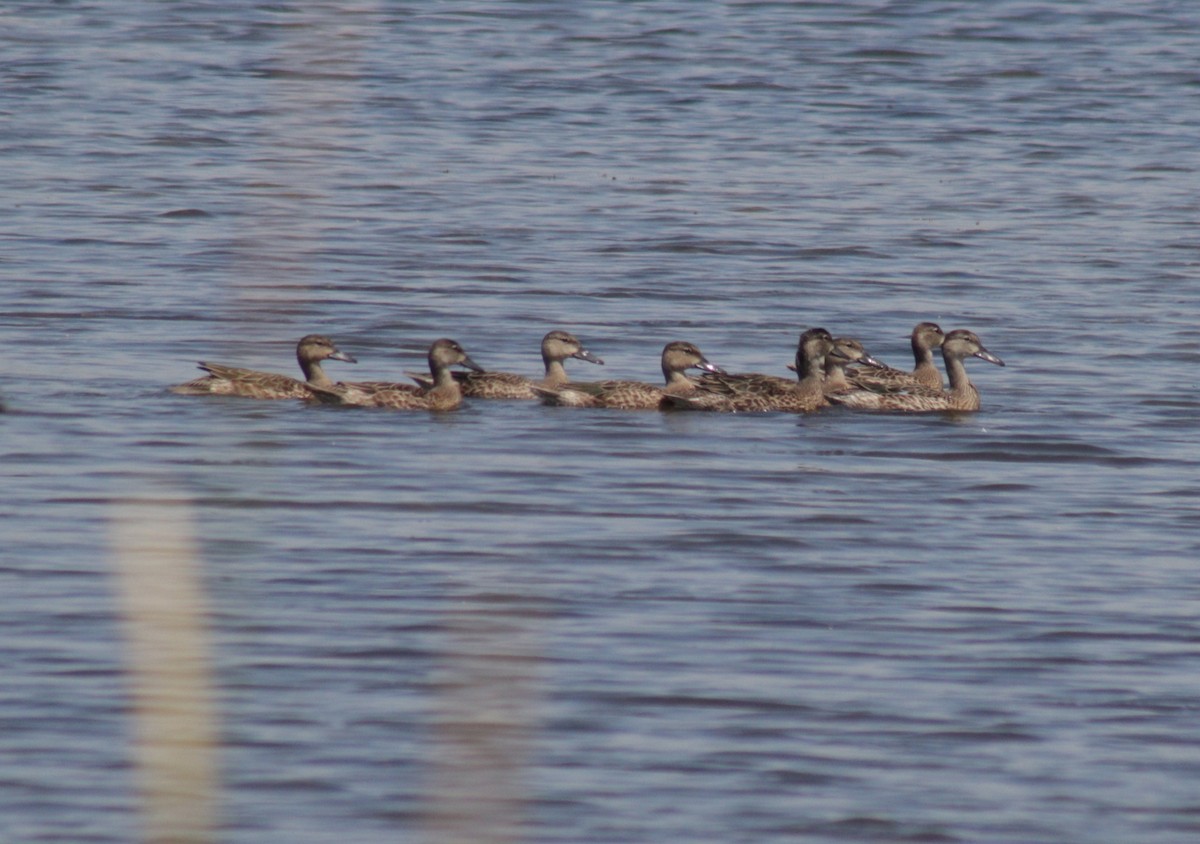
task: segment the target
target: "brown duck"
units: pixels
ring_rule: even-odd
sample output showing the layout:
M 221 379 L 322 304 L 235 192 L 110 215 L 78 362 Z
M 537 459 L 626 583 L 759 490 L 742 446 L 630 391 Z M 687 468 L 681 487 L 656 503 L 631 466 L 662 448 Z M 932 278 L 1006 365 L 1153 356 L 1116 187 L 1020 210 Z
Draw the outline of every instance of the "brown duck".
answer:
M 908 412 L 962 411 L 977 411 L 981 407 L 978 389 L 970 382 L 964 364 L 964 358 L 975 357 L 1003 367 L 1004 362 L 985 348 L 977 335 L 970 331 L 959 329 L 946 334 L 941 349 L 949 380 L 949 390 L 914 387 L 905 392 L 879 393 L 867 390 L 856 390 L 848 393 L 830 396 L 830 401 L 857 409 Z
M 851 365 L 873 369 L 883 367 L 883 364 L 867 353 L 862 343 L 857 339 L 845 337 L 834 338 L 834 347 L 825 359 L 823 391 L 827 396 L 833 393 L 847 392 L 855 388 L 847 376 L 846 366 Z
M 854 338 L 841 337 L 834 339 L 834 348 L 826 357 L 824 367 L 824 377 L 823 390 L 826 395 L 839 392 L 847 392 L 855 388 L 847 378 L 846 366 L 850 365 L 872 367 L 880 367 L 884 365 L 867 353 L 862 343 Z M 796 365 L 789 363 L 786 368 L 797 372 Z
M 538 399 L 539 395 L 534 387 L 552 388 L 559 387 L 570 382 L 564 366 L 564 360 L 574 358 L 603 366 L 604 361 L 588 351 L 574 335 L 562 330 L 555 330 L 546 334 L 541 343 L 541 352 L 544 365 L 544 377 L 539 381 L 513 373 L 489 371 L 483 372 L 454 372 L 453 377 L 458 381 L 464 396 L 491 399 Z M 431 387 L 433 383 L 427 375 L 408 373 L 417 383 L 426 388 Z
M 638 381 L 611 380 L 596 382 L 573 382 L 553 387 L 533 386 L 545 404 L 578 407 L 602 407 L 627 410 L 658 409 L 666 406 L 668 397 L 688 394 L 696 389 L 694 382 L 688 379 L 684 373 L 690 367 L 713 373 L 720 373 L 720 369 L 706 359 L 697 346 L 686 341 L 673 341 L 664 347 L 661 358 L 661 365 L 666 385 L 661 387 Z
M 882 392 L 901 391 L 915 387 L 941 391 L 943 384 L 941 375 L 933 360 L 933 350 L 941 346 L 946 336 L 937 324 L 930 322 L 921 322 L 913 328 L 910 340 L 915 363 L 914 369 L 909 372 L 885 366 L 865 370 L 853 369 L 846 374 L 849 382 L 857 388 Z
M 670 401 L 675 407 L 732 412 L 762 412 L 766 411 L 809 412 L 825 406 L 824 385 L 824 369 L 826 357 L 834 352 L 835 344 L 829 332 L 822 328 L 812 328 L 801 334 L 797 348 L 795 367 L 799 380 L 757 373 L 723 374 L 704 375 L 697 379 L 695 392 Z
M 296 355 L 305 380 L 301 381 L 289 376 L 205 362 L 198 364 L 209 375 L 169 388 L 171 392 L 183 395 L 214 395 L 237 396 L 260 399 L 308 399 L 313 397 L 312 387 L 333 387 L 333 382 L 323 371 L 320 361 L 333 360 L 355 363 L 354 357 L 339 350 L 333 341 L 326 336 L 311 334 L 302 338 L 297 345 Z
M 404 410 L 420 410 L 447 411 L 456 409 L 462 404 L 462 392 L 450 369 L 453 365 L 462 365 L 477 371 L 483 371 L 454 339 L 442 338 L 432 344 L 428 353 L 428 362 L 432 377 L 430 387 L 420 388 L 405 384 L 390 384 L 386 382 L 367 382 L 360 384 L 340 384 L 325 388 L 314 388 L 313 393 L 322 403 L 346 406 L 377 407 Z

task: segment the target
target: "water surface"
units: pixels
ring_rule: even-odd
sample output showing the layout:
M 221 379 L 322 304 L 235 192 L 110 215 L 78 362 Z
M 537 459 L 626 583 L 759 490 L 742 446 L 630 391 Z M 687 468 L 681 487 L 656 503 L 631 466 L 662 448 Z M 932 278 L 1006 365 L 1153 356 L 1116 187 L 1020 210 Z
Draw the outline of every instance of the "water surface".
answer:
M 725 4 L 164 4 L 113 1 L 9 4 L 0 14 L 1 320 L 7 351 L 2 377 L 3 554 L 0 839 L 124 843 L 140 828 L 129 651 L 118 614 L 114 518 L 195 534 L 220 726 L 219 841 L 669 841 L 1190 842 L 1199 832 L 1197 414 L 1197 12 L 1189 2 Z M 604 376 L 656 380 L 662 344 L 688 338 L 729 370 L 784 373 L 800 330 L 816 325 L 861 338 L 874 355 L 904 366 L 909 329 L 922 319 L 975 330 L 1008 367 L 971 366 L 985 409 L 971 416 L 626 414 L 480 401 L 444 417 L 167 395 L 202 358 L 286 372 L 301 334 L 326 332 L 361 363 L 328 365 L 335 377 L 386 379 L 420 367 L 430 340 L 452 335 L 486 368 L 535 373 L 539 337 L 562 326 L 607 360 Z

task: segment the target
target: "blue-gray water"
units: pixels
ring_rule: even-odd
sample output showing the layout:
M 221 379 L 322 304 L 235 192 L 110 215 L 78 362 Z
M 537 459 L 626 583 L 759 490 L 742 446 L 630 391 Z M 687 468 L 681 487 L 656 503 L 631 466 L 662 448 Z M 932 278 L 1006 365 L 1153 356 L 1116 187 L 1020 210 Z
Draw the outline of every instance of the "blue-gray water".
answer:
M 209 604 L 220 723 L 221 842 L 535 841 L 540 842 L 1192 842 L 1200 835 L 1200 484 L 1197 473 L 1200 237 L 1200 11 L 1191 0 L 1065 2 L 629 3 L 7 2 L 0 11 L 0 328 L 3 332 L 0 514 L 0 841 L 128 842 L 139 834 L 128 677 L 114 582 L 113 516 L 155 501 L 194 525 Z M 923 319 L 974 329 L 1009 366 L 971 365 L 985 408 L 969 418 L 622 413 L 479 401 L 443 417 L 167 395 L 202 358 L 292 373 L 298 336 L 326 332 L 361 362 L 328 365 L 335 378 L 382 379 L 420 368 L 430 340 L 452 335 L 485 367 L 535 373 L 539 337 L 553 326 L 575 331 L 608 366 L 574 365 L 576 375 L 656 379 L 662 343 L 689 338 L 725 368 L 783 373 L 802 328 L 859 336 L 875 355 L 905 366 L 910 326 Z M 496 802 L 487 831 L 445 832 L 437 813 Z

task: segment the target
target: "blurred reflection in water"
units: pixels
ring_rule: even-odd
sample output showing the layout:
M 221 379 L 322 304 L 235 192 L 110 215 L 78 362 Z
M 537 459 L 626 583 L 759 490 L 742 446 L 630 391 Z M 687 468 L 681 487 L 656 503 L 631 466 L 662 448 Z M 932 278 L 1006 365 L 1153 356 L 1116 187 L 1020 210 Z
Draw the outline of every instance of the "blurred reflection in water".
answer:
M 207 606 L 202 583 L 188 500 L 144 497 L 118 502 L 113 511 L 111 534 L 133 716 L 134 752 L 142 801 L 140 806 L 148 842 L 204 842 L 212 840 L 216 816 L 218 730 L 212 680 L 212 661 Z

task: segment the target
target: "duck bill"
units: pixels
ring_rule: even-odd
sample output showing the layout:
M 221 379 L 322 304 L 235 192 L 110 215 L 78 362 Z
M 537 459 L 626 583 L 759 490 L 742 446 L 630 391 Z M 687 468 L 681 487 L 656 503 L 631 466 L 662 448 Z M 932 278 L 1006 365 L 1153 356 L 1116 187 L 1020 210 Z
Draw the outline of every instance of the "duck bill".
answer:
M 724 374 L 725 370 L 706 360 L 703 360 L 695 365 L 694 368 L 709 372 L 720 374 Z
M 604 365 L 604 360 L 596 356 L 587 350 L 585 349 L 581 349 L 570 357 L 590 362 L 594 364 Z
M 485 370 L 474 362 L 469 356 L 464 355 L 463 359 L 459 362 L 461 365 L 477 372 L 484 372 Z
M 350 363 L 358 363 L 355 357 L 339 350 L 329 356 L 329 360 L 335 360 Z
M 1006 364 L 998 357 L 986 350 L 981 348 L 979 351 L 975 352 L 973 356 L 1003 367 Z
M 879 361 L 872 356 L 864 353 L 862 357 L 854 363 L 875 368 L 882 368 L 886 365 Z

